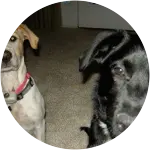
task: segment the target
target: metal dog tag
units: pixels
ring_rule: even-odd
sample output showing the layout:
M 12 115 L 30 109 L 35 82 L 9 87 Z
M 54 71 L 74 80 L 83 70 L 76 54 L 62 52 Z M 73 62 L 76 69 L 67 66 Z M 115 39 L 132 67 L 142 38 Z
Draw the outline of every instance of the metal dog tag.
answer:
M 7 104 L 12 104 L 16 102 L 17 102 L 17 94 L 15 92 L 11 92 L 9 93 L 5 93 L 4 96 L 5 100 Z

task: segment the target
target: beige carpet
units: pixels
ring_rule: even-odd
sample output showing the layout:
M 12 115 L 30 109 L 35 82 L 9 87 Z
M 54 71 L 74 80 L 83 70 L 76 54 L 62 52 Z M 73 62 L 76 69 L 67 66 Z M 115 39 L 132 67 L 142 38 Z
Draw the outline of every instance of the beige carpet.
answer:
M 88 142 L 87 135 L 79 130 L 80 126 L 85 126 L 90 124 L 90 120 L 92 113 L 91 93 L 92 91 L 94 77 L 88 83 L 83 85 L 81 82 L 81 78 L 80 74 L 78 70 L 78 58 L 81 52 L 88 48 L 95 37 L 99 31 L 94 30 L 76 29 L 63 29 L 63 30 L 51 33 L 46 30 L 40 31 L 34 31 L 40 37 L 41 47 L 41 56 L 36 58 L 28 48 L 27 53 L 27 63 L 28 69 L 32 75 L 35 79 L 41 92 L 44 97 L 46 105 L 46 143 L 53 146 L 70 149 L 79 149 L 86 148 L 87 142 Z

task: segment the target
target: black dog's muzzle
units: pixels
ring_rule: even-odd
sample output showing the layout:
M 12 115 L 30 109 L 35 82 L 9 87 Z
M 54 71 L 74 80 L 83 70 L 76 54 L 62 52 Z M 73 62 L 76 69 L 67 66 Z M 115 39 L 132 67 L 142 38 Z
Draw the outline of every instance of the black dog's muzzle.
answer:
M 135 117 L 129 116 L 129 115 L 125 113 L 121 113 L 119 114 L 118 114 L 116 118 L 116 122 L 113 127 L 113 133 L 116 137 L 121 135 L 123 133 L 130 127 L 131 127 L 131 126 L 135 120 Z
M 11 52 L 7 50 L 4 50 L 3 54 L 4 55 L 0 56 L 0 64 L 2 62 L 7 63 L 11 60 L 12 56 Z

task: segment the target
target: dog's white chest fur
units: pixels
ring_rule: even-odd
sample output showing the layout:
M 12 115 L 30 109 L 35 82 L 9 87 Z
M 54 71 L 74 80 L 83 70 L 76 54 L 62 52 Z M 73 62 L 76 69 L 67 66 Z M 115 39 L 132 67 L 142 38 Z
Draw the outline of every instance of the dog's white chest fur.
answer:
M 13 105 L 11 106 L 12 108 L 12 114 L 16 120 L 23 128 L 29 132 L 34 129 L 36 123 L 42 122 L 41 121 L 42 118 L 43 120 L 45 110 L 44 109 L 44 102 L 42 97 L 35 84 L 25 96 L 24 94 L 24 98 Z
M 32 87 L 31 88 L 21 100 L 16 102 L 15 104 L 11 105 L 12 110 L 11 112 L 14 117 L 19 124 L 26 130 L 29 132 L 34 129 L 34 127 L 36 123 L 42 121 L 39 119 L 43 118 L 44 114 L 44 102 L 42 97 L 37 87 L 36 86 L 35 82 L 34 82 L 34 86 Z M 13 73 L 13 71 L 10 73 L 2 73 L 2 88 L 4 93 L 8 92 L 8 93 L 15 89 L 19 86 L 18 75 L 15 71 Z M 33 79 L 31 80 L 35 81 Z

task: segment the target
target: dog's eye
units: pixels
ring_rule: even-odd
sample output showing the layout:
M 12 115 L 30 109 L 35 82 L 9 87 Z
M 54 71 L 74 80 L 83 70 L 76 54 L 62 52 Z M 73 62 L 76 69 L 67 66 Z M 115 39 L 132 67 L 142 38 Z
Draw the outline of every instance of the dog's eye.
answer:
M 122 74 L 123 73 L 123 69 L 119 67 L 115 67 L 114 69 L 113 67 L 114 72 L 118 74 Z
M 11 36 L 10 41 L 12 42 L 16 41 L 17 38 L 15 36 Z

